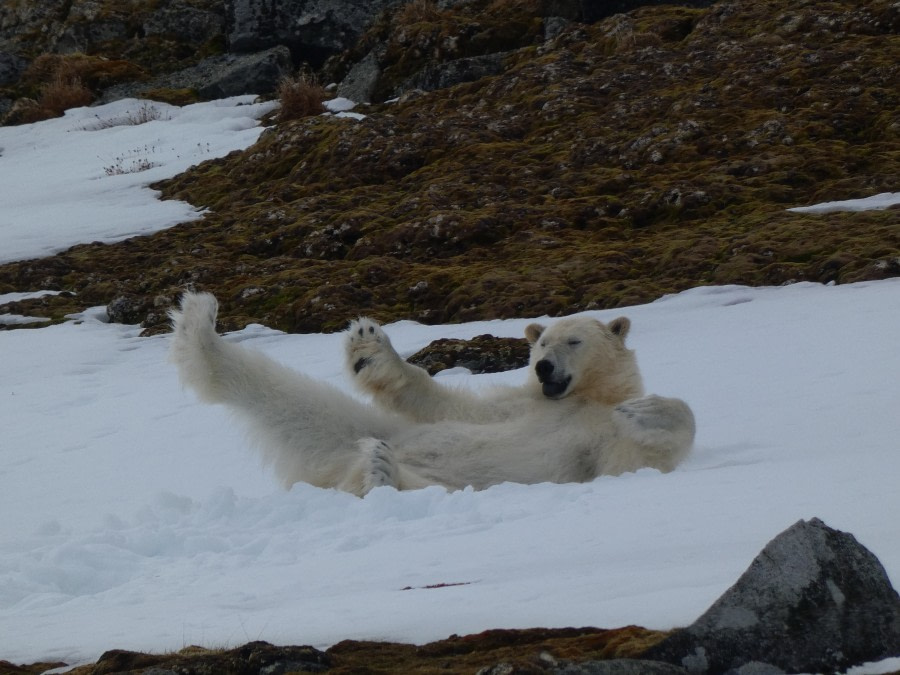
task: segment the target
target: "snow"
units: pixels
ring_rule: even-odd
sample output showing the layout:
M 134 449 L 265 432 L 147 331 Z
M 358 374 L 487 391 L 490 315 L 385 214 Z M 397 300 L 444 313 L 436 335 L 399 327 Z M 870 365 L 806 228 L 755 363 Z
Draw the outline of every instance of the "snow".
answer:
M 641 306 L 589 313 L 605 320 L 627 314 L 648 390 L 688 399 L 698 418 L 698 439 L 693 455 L 670 475 L 650 470 L 573 485 L 500 485 L 481 492 L 431 489 L 401 493 L 381 487 L 363 499 L 302 484 L 283 492 L 224 408 L 203 405 L 180 386 L 166 358 L 169 336 L 139 337 L 140 327 L 107 323 L 103 308 L 94 308 L 61 325 L 0 333 L 0 660 L 88 662 L 110 648 L 167 652 L 193 643 L 223 648 L 258 639 L 324 648 L 344 638 L 422 642 L 499 627 L 641 625 L 659 630 L 690 623 L 730 586 L 771 538 L 801 518 L 820 517 L 831 526 L 851 532 L 879 557 L 895 584 L 900 577 L 898 412 L 900 404 L 896 335 L 900 334 L 900 279 L 844 285 L 797 284 L 778 288 L 700 287 Z M 157 201 L 145 184 L 214 154 L 192 150 L 195 143 L 221 149 L 253 143 L 259 111 L 244 98 L 181 108 L 163 107 L 165 120 L 85 131 L 94 116 L 126 115 L 136 102 L 72 111 L 63 119 L 0 131 L 0 185 L 13 185 L 0 204 L 0 239 L 3 259 L 40 255 L 75 243 L 159 229 L 198 214 L 189 206 Z M 342 369 L 342 335 L 286 335 L 255 324 L 227 337 L 351 391 Z M 444 326 L 398 322 L 385 329 L 406 356 L 438 337 L 519 336 L 532 317 Z M 175 148 L 159 151 L 160 166 L 141 173 L 106 176 L 102 168 L 131 147 Z M 524 371 L 477 376 L 455 369 L 444 381 L 469 387 L 520 382 Z M 895 658 L 854 672 L 887 672 L 900 666 Z
M 345 97 L 335 97 L 335 98 L 325 101 L 324 105 L 326 109 L 334 113 L 344 112 L 352 110 L 356 106 L 355 102 Z
M 20 325 L 32 323 L 42 323 L 49 322 L 50 319 L 43 317 L 33 317 L 4 313 L 0 315 L 0 325 Z M 7 303 L 30 299 L 43 297 L 47 295 L 55 295 L 60 293 L 57 291 L 40 291 L 29 293 L 12 293 L 0 294 L 0 305 Z
M 894 193 L 881 193 L 865 198 L 827 202 L 809 206 L 789 208 L 787 211 L 823 214 L 828 213 L 851 211 L 883 210 L 900 205 L 900 192 Z
M 200 217 L 200 210 L 181 201 L 158 201 L 156 192 L 146 188 L 151 183 L 179 174 L 190 166 L 251 145 L 262 131 L 257 118 L 278 106 L 274 102 L 254 103 L 255 96 L 243 96 L 181 107 L 127 98 L 101 106 L 71 109 L 61 118 L 28 125 L 0 128 L 0 185 L 4 186 L 0 214 L 0 263 L 49 255 L 76 244 L 97 241 L 109 242 L 148 233 Z

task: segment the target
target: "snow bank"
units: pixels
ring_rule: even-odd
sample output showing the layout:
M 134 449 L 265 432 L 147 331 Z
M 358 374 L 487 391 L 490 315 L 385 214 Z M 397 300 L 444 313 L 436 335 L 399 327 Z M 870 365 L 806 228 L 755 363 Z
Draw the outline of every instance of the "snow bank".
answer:
M 697 451 L 681 468 L 667 476 L 651 470 L 577 485 L 500 485 L 483 492 L 430 490 L 402 493 L 380 488 L 364 499 L 303 485 L 281 492 L 224 409 L 200 404 L 181 389 L 166 359 L 168 336 L 138 338 L 139 328 L 102 323 L 102 311 L 89 312 L 77 323 L 0 334 L 0 350 L 9 357 L 2 382 L 0 512 L 15 515 L 0 521 L 0 655 L 14 661 L 95 659 L 104 649 L 170 650 L 189 644 L 234 645 L 253 639 L 326 646 L 345 638 L 427 641 L 497 627 L 637 624 L 662 629 L 689 623 L 729 586 L 770 538 L 800 518 L 820 517 L 832 526 L 852 532 L 879 556 L 894 580 L 900 578 L 895 414 L 900 398 L 894 337 L 900 330 L 900 280 L 832 287 L 804 284 L 780 288 L 704 287 L 639 307 L 592 313 L 605 321 L 625 313 L 635 322 L 630 340 L 638 352 L 649 390 L 686 397 L 698 415 Z M 342 374 L 340 335 L 286 335 L 255 325 L 230 336 L 320 378 L 350 387 Z M 437 337 L 468 337 L 479 334 L 520 335 L 528 319 L 436 327 L 403 322 L 387 327 L 399 350 L 407 355 Z M 449 374 L 445 380 L 469 387 L 521 380 L 523 371 L 481 376 Z
M 68 110 L 62 118 L 17 127 L 0 127 L 0 183 L 3 187 L 3 203 L 0 209 L 0 262 L 46 256 L 77 244 L 98 240 L 108 242 L 159 230 L 199 217 L 199 210 L 181 201 L 158 201 L 158 193 L 146 187 L 151 183 L 177 175 L 193 165 L 251 145 L 262 131 L 257 119 L 278 104 L 271 102 L 254 104 L 255 96 L 242 96 L 211 102 L 178 107 L 162 103 L 125 99 L 104 105 Z

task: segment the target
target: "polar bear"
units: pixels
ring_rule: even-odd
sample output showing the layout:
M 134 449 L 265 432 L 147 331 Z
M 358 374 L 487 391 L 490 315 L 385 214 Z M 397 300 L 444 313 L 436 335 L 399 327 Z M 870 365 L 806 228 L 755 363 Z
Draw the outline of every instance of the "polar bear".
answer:
M 362 402 L 330 385 L 285 367 L 258 352 L 222 339 L 215 331 L 217 301 L 209 293 L 185 293 L 179 310 L 171 311 L 174 333 L 170 353 L 182 380 L 205 401 L 227 405 L 247 422 L 264 455 L 286 487 L 300 481 L 362 495 L 381 485 L 403 490 L 438 485 L 451 489 L 484 488 L 498 483 L 579 482 L 649 467 L 668 472 L 688 454 L 695 434 L 694 416 L 687 404 L 678 399 L 643 394 L 642 382 L 633 351 L 624 346 L 631 322 L 623 316 L 607 324 L 583 315 L 561 319 L 548 328 L 532 323 L 525 331 L 532 348 L 527 380 L 521 387 L 498 387 L 481 394 L 442 385 L 420 368 L 401 359 L 379 324 L 365 317 L 351 322 L 344 343 L 349 376 L 374 400 L 374 405 Z

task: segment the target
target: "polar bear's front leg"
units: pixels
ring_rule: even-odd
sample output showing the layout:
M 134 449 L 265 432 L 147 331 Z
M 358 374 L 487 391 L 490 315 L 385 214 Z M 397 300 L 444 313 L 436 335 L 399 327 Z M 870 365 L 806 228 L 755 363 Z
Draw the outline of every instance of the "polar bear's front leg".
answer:
M 379 324 L 368 318 L 362 317 L 350 322 L 345 345 L 347 365 L 356 377 L 356 382 L 365 389 L 375 390 L 390 385 L 391 381 L 404 377 L 404 366 L 410 366 L 398 354 Z
M 434 382 L 425 370 L 403 360 L 393 347 L 388 337 L 376 322 L 365 317 L 351 322 L 347 333 L 345 348 L 347 368 L 356 384 L 363 390 L 371 395 L 376 403 L 389 410 L 403 414 L 415 421 L 425 422 L 440 419 L 443 399 L 448 393 Z
M 614 408 L 613 417 L 620 437 L 630 448 L 630 452 L 638 461 L 637 468 L 644 466 L 670 472 L 687 455 L 695 437 L 695 421 L 693 413 L 686 403 L 679 399 L 650 395 L 625 401 Z

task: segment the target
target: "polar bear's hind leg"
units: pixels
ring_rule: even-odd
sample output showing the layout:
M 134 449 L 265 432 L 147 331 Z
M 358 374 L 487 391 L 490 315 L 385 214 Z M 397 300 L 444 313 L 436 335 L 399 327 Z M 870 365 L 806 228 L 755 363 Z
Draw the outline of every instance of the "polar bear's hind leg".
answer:
M 634 445 L 633 457 L 644 466 L 656 468 L 662 471 L 670 471 L 682 461 L 689 452 L 695 436 L 695 420 L 691 409 L 680 399 L 650 395 L 625 401 L 616 407 L 613 414 L 619 432 L 625 441 Z
M 247 423 L 251 436 L 286 487 L 301 480 L 322 487 L 335 487 L 347 478 L 360 459 L 358 439 L 374 437 L 388 438 L 398 430 L 398 419 L 380 412 L 348 396 L 333 386 L 292 370 L 257 351 L 223 339 L 215 331 L 216 300 L 210 294 L 185 293 L 180 311 L 172 311 L 174 333 L 170 358 L 177 365 L 182 382 L 195 390 L 204 401 L 226 404 Z

